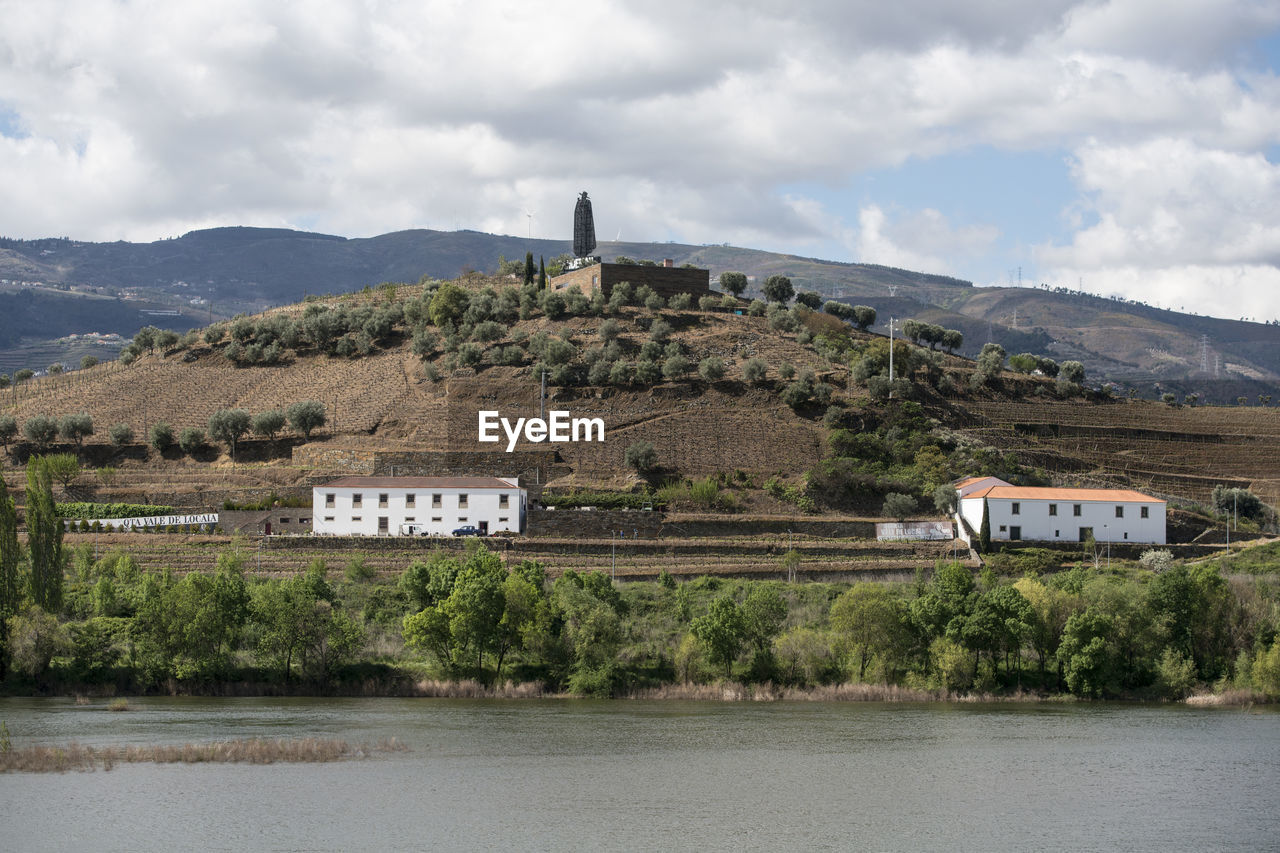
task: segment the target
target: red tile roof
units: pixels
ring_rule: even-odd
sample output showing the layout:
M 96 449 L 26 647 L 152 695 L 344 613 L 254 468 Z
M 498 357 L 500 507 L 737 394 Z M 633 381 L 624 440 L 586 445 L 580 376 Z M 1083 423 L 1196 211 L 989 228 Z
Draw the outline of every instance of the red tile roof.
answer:
M 964 499 L 985 498 L 1024 500 L 1050 500 L 1068 502 L 1090 502 L 1166 503 L 1165 501 L 1133 490 L 1120 489 L 1067 488 L 1041 487 L 993 486 L 965 495 Z
M 447 489 L 454 488 L 475 490 L 480 489 L 511 489 L 519 487 L 496 477 L 398 477 L 348 476 L 326 483 L 316 488 L 364 488 L 373 489 L 380 488 Z

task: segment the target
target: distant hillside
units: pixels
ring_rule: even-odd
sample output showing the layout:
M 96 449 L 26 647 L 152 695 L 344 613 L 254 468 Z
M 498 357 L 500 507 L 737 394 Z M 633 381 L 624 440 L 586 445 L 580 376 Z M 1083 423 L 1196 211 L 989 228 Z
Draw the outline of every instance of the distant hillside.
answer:
M 1208 318 L 1078 293 L 1030 288 L 979 288 L 964 280 L 874 265 L 834 262 L 728 246 L 700 246 L 672 243 L 605 242 L 596 249 L 600 257 L 667 258 L 710 268 L 713 280 L 724 270 L 742 270 L 752 278 L 751 295 L 772 274 L 790 275 L 797 289 L 816 290 L 823 298 L 875 306 L 885 329 L 889 317 L 922 319 L 960 330 L 966 335 L 962 352 L 973 355 L 988 339 L 1002 344 L 1011 354 L 1024 351 L 1083 362 L 1093 379 L 1111 379 L 1152 398 L 1164 391 L 1199 394 L 1202 400 L 1230 402 L 1239 396 L 1280 395 L 1280 326 Z M 493 271 L 500 256 L 517 260 L 529 252 L 548 259 L 569 251 L 570 241 L 544 240 L 461 231 L 412 230 L 359 239 L 287 230 L 236 227 L 204 230 L 149 244 L 99 244 L 60 239 L 26 241 L 0 240 L 0 279 L 98 289 L 98 295 L 128 294 L 181 312 L 189 319 L 160 324 L 182 329 L 203 321 L 301 300 L 308 294 L 343 293 L 385 281 L 416 282 L 424 275 L 449 279 L 469 270 Z M 53 331 L 115 331 L 128 336 L 150 320 L 98 304 L 85 311 L 68 310 L 67 303 L 42 302 L 0 329 L 0 365 L 22 362 L 16 339 L 44 346 Z

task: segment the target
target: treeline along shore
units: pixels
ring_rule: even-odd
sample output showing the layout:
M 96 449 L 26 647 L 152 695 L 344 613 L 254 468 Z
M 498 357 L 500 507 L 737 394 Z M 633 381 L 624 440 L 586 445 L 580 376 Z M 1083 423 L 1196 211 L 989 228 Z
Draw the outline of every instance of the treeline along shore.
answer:
M 391 574 L 373 572 L 356 553 L 339 566 L 316 558 L 307 570 L 282 578 L 251 573 L 251 555 L 231 543 L 219 554 L 214 571 L 142 570 L 125 549 L 95 556 L 88 543 L 69 548 L 61 573 L 42 567 L 38 531 L 20 556 L 5 634 L 3 690 L 9 695 L 88 694 L 507 696 L 880 699 L 915 700 L 975 697 L 1177 699 L 1204 693 L 1255 702 L 1280 698 L 1280 607 L 1274 543 L 1235 557 L 1226 574 L 1217 559 L 1183 564 L 1156 550 L 1136 561 L 1076 565 L 1065 570 L 1016 554 L 979 573 L 949 561 L 920 569 L 914 582 L 797 583 L 661 573 L 656 581 L 617 583 L 601 572 L 553 571 L 534 559 L 508 564 L 476 539 L 464 550 L 437 550 Z

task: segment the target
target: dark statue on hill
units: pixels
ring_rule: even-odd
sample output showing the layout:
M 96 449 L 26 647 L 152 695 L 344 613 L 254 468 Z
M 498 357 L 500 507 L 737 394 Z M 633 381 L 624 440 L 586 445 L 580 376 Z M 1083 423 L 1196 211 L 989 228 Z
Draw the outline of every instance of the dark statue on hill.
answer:
M 583 191 L 577 201 L 574 216 L 574 227 L 573 250 L 575 258 L 587 258 L 596 247 L 596 241 L 592 205 L 587 192 Z

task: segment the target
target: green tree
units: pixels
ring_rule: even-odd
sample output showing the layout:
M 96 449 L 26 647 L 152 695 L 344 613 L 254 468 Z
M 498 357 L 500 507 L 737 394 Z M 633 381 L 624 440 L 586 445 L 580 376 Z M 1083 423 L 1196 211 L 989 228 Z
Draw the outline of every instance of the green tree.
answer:
M 0 476 L 0 679 L 4 675 L 8 652 L 7 632 L 8 620 L 16 615 L 20 609 L 23 597 L 21 570 L 23 555 L 17 535 L 17 523 L 16 506 L 5 485 L 4 479 Z
M 220 409 L 209 418 L 208 429 L 209 437 L 216 441 L 223 442 L 228 446 L 233 463 L 238 442 L 243 435 L 250 430 L 251 423 L 251 415 L 246 409 Z
M 1085 379 L 1085 370 L 1082 364 L 1077 361 L 1064 361 L 1059 366 L 1059 375 L 1064 379 L 1078 385 L 1083 383 Z
M 92 417 L 87 413 L 81 413 L 65 415 L 59 420 L 59 432 L 63 439 L 75 443 L 78 447 L 82 446 L 84 437 L 93 435 L 94 431 Z
M 746 623 L 741 607 L 728 595 L 715 598 L 706 614 L 694 619 L 690 627 L 691 631 L 704 646 L 712 663 L 723 666 L 726 679 L 732 677 L 732 667 L 738 656 L 747 637 Z
M 816 311 L 822 306 L 822 300 L 821 295 L 814 291 L 801 291 L 796 294 L 795 299 L 796 303 L 804 306 Z
M 432 299 L 428 313 L 433 324 L 439 327 L 443 327 L 447 324 L 456 324 L 467 310 L 470 300 L 468 292 L 458 285 L 447 282 L 439 287 Z
M 763 654 L 771 648 L 774 639 L 780 632 L 786 620 L 787 614 L 787 605 L 780 593 L 770 585 L 758 582 L 752 585 L 741 607 L 746 640 L 755 647 L 757 654 Z
M 311 432 L 324 426 L 326 422 L 325 406 L 317 401 L 303 401 L 291 405 L 286 411 L 286 416 L 291 429 L 300 434 L 305 440 L 309 440 Z
M 983 513 L 979 535 L 979 546 L 982 553 L 989 553 L 991 546 L 991 530 L 989 506 L 986 497 L 983 500 Z
M 834 300 L 828 300 L 823 304 L 822 309 L 824 312 L 847 322 L 852 321 L 856 315 L 852 305 Z
M 943 483 L 935 488 L 932 495 L 936 512 L 941 514 L 950 515 L 956 512 L 958 505 L 958 494 L 952 485 Z
M 865 331 L 875 324 L 877 317 L 877 313 L 875 309 L 868 306 L 858 305 L 853 307 L 853 315 L 855 323 L 860 330 Z
M 65 491 L 70 488 L 71 484 L 79 477 L 82 471 L 79 461 L 74 454 L 66 453 L 45 455 L 44 462 L 52 479 L 60 483 Z
M 963 344 L 964 337 L 961 331 L 952 329 L 944 330 L 941 340 L 942 347 L 949 352 L 953 353 L 960 348 Z
M 84 355 L 80 362 L 80 368 L 86 370 L 95 366 L 98 364 L 98 359 L 92 355 Z
M 8 619 L 7 626 L 9 656 L 14 669 L 32 678 L 39 678 L 48 668 L 54 656 L 66 647 L 66 636 L 56 617 L 34 604 L 23 612 Z
M 533 262 L 533 257 L 531 252 L 526 252 L 524 268 L 524 285 L 532 285 L 534 282 L 535 274 L 535 270 Z
M 64 556 L 63 547 L 64 525 L 57 512 L 52 492 L 52 477 L 47 460 L 40 456 L 32 456 L 27 465 L 26 514 L 28 539 L 30 595 L 32 602 L 48 613 L 57 613 L 61 606 L 63 590 Z
M 43 451 L 53 445 L 58 435 L 58 424 L 53 418 L 42 415 L 36 415 L 29 418 L 23 425 L 23 433 L 26 440 L 35 446 L 37 450 Z
M 784 304 L 790 301 L 795 293 L 790 277 L 776 274 L 767 278 L 761 291 L 768 301 Z
M 749 384 L 756 385 L 761 384 L 767 375 L 768 365 L 766 361 L 760 358 L 750 358 L 742 365 L 742 374 L 744 381 Z
M 743 272 L 729 271 L 725 271 L 720 274 L 719 279 L 719 283 L 722 290 L 739 298 L 746 289 L 748 285 L 748 277 Z
M 1063 660 L 1066 683 L 1071 692 L 1078 695 L 1095 697 L 1110 689 L 1114 676 L 1114 654 L 1108 643 L 1108 638 L 1114 628 L 1111 618 L 1091 607 L 1082 612 L 1071 614 L 1065 626 L 1058 654 Z
M 260 413 L 252 418 L 252 429 L 255 435 L 261 436 L 274 441 L 276 436 L 285 426 L 286 418 L 285 414 L 279 410 L 269 410 Z
M 537 286 L 539 290 L 545 290 L 547 287 L 547 272 L 544 258 L 540 255 L 539 264 L 539 269 Z
M 917 509 L 917 502 L 915 498 L 909 495 L 898 493 L 888 493 L 885 497 L 881 513 L 886 517 L 895 518 L 900 522 L 904 522 L 905 518 Z
M 900 602 L 887 587 L 880 583 L 856 583 L 833 603 L 829 615 L 831 627 L 842 653 L 853 656 L 857 662 L 857 679 L 865 682 L 868 666 L 873 658 L 878 657 L 889 667 L 907 643 L 904 622 L 905 612 Z
M 0 445 L 7 448 L 16 436 L 18 432 L 18 425 L 16 419 L 13 415 L 0 415 Z

